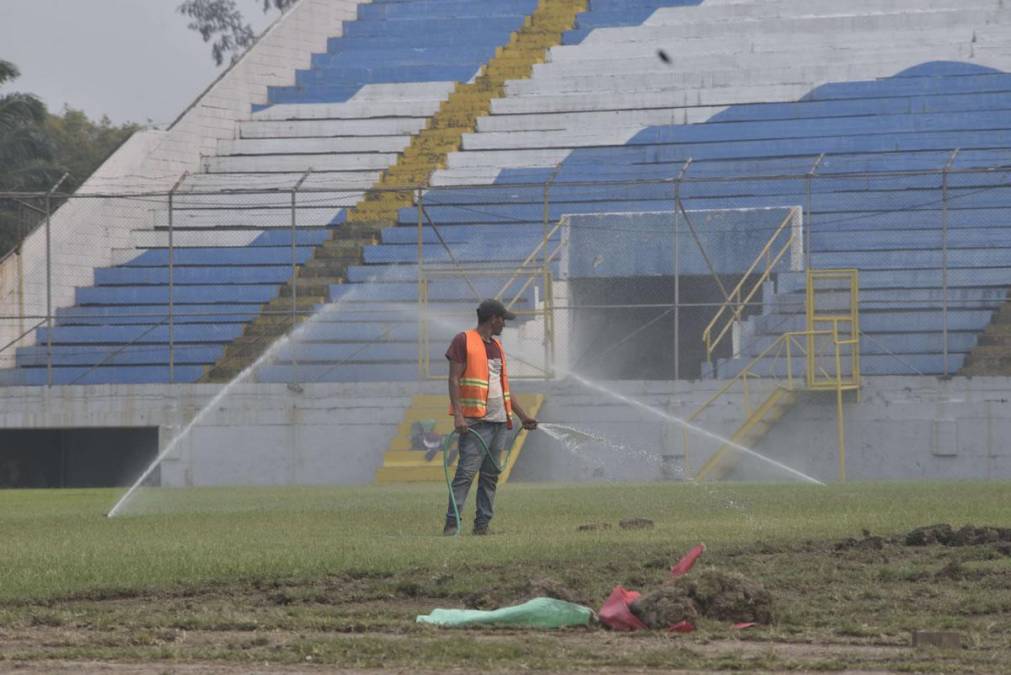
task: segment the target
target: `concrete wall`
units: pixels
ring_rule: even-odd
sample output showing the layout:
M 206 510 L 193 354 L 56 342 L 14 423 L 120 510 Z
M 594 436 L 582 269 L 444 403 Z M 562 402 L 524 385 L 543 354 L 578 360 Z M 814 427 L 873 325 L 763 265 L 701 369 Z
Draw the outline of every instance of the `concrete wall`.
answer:
M 267 86 L 293 84 L 295 69 L 308 67 L 312 52 L 325 52 L 327 38 L 341 35 L 343 23 L 354 18 L 361 0 L 302 0 L 272 25 L 256 44 L 217 80 L 166 130 L 150 130 L 139 132 L 102 165 L 78 191 L 78 195 L 168 192 L 184 172 L 198 170 L 203 156 L 215 154 L 218 140 L 235 138 L 237 121 L 250 118 L 252 104 L 266 102 Z M 160 206 L 157 199 L 74 199 L 53 215 L 51 229 L 53 308 L 73 305 L 75 288 L 93 283 L 93 268 L 113 263 L 114 250 L 131 246 L 130 231 L 153 227 L 152 211 Z M 0 266 L 0 315 L 44 315 L 46 310 L 46 247 L 44 228 L 40 228 L 25 240 L 21 255 L 7 257 Z M 0 322 L 0 344 L 6 344 L 19 334 L 17 322 Z M 0 353 L 0 368 L 13 365 L 13 348 Z M 32 334 L 17 344 L 31 344 Z
M 443 392 L 443 382 L 414 384 L 387 383 L 306 385 L 300 394 L 283 385 L 243 384 L 219 400 L 168 457 L 162 469 L 163 485 L 370 484 L 413 394 Z M 907 479 L 1011 479 L 1011 447 L 1005 441 L 1011 434 L 1011 378 L 973 378 L 887 377 L 867 379 L 860 402 L 848 398 L 845 414 L 848 478 L 852 480 Z M 687 445 L 680 426 L 650 410 L 685 417 L 723 384 L 718 382 L 606 382 L 607 393 L 570 381 L 546 384 L 526 382 L 517 385 L 518 391 L 545 391 L 547 398 L 540 420 L 571 426 L 600 438 L 570 448 L 545 433 L 532 433 L 514 474 L 516 481 L 675 480 L 684 464 L 693 471 L 717 448 L 719 442 L 690 433 Z M 161 449 L 221 390 L 215 385 L 101 385 L 0 389 L 0 429 L 159 427 Z M 838 463 L 834 400 L 830 396 L 807 395 L 754 449 L 824 481 L 836 480 Z M 728 436 L 742 420 L 739 394 L 722 400 L 697 420 L 701 428 Z M 790 475 L 750 459 L 738 466 L 735 478 L 791 481 Z M 751 395 L 757 403 L 763 387 L 756 383 Z

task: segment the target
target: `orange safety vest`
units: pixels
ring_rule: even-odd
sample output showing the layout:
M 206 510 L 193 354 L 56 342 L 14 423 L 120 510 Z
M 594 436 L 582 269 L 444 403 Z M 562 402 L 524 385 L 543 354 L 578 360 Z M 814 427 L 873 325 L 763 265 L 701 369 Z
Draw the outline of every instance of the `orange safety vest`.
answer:
M 482 418 L 487 414 L 487 402 L 489 391 L 489 367 L 485 345 L 479 333 L 475 330 L 465 331 L 467 346 L 467 357 L 465 370 L 460 380 L 458 398 L 462 413 L 465 417 Z M 496 338 L 492 338 L 498 345 L 502 358 L 502 366 L 501 377 L 505 411 L 508 423 L 511 428 L 511 399 L 507 372 L 505 351 L 501 343 Z M 451 404 L 449 413 L 453 416 L 454 412 Z

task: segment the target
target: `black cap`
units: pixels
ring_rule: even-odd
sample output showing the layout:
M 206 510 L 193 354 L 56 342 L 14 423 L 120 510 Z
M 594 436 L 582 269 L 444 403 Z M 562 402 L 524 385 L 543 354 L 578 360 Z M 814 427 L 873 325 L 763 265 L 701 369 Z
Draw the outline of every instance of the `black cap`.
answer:
M 505 306 L 500 301 L 493 299 L 487 299 L 482 301 L 477 310 L 478 323 L 482 323 L 496 316 L 500 316 L 508 321 L 516 318 L 515 314 L 507 310 Z

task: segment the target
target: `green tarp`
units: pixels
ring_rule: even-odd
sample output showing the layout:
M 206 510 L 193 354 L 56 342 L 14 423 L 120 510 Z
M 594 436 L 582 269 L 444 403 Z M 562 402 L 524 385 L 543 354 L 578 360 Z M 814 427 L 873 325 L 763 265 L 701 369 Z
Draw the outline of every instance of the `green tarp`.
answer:
M 417 616 L 417 622 L 448 627 L 475 625 L 491 625 L 518 626 L 542 628 L 558 628 L 568 626 L 585 626 L 590 622 L 593 612 L 590 608 L 580 605 L 552 598 L 539 597 L 522 604 L 489 611 L 483 610 L 435 609 L 428 615 Z

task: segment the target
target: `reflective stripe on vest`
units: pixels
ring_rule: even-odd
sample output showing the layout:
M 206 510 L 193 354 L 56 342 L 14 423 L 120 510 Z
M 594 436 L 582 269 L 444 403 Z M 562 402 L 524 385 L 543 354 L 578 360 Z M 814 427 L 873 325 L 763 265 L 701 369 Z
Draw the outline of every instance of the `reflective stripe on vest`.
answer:
M 467 357 L 465 371 L 459 381 L 458 401 L 463 415 L 470 418 L 483 418 L 487 413 L 487 402 L 489 390 L 489 369 L 486 348 L 480 334 L 475 330 L 465 331 L 467 350 Z M 503 346 L 496 338 L 492 338 L 498 345 L 502 359 L 501 379 L 504 403 L 507 419 L 511 419 L 511 401 L 506 364 L 506 356 Z M 450 415 L 455 413 L 450 405 Z

